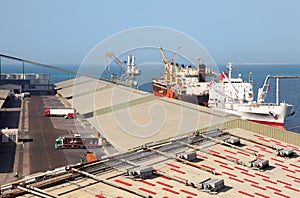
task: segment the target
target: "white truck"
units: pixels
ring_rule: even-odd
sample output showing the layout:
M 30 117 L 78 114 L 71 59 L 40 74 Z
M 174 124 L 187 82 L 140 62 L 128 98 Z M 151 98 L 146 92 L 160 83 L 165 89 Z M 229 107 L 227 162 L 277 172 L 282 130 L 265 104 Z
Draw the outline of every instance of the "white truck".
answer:
M 67 119 L 74 118 L 75 118 L 75 109 L 46 109 L 44 112 L 45 117 L 57 116 L 61 116 Z

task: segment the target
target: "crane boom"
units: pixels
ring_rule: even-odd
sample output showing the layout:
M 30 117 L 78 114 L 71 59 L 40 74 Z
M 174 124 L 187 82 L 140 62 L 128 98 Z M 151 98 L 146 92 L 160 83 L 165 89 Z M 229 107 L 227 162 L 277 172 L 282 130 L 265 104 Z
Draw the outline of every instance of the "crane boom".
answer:
M 161 47 L 159 48 L 163 58 L 164 66 L 164 80 L 165 80 L 167 81 L 169 77 L 169 69 L 170 65 L 162 48 Z
M 163 58 L 163 62 L 166 64 L 170 64 L 169 63 L 164 52 L 162 48 L 161 47 L 159 48 Z
M 278 106 L 279 102 L 279 79 L 295 79 L 300 78 L 300 76 L 272 76 L 268 75 L 266 78 L 262 87 L 258 89 L 258 93 L 257 102 L 260 103 L 264 103 L 265 101 L 265 99 L 269 89 L 270 89 L 270 78 L 276 79 L 276 103 Z
M 260 103 L 264 103 L 265 101 L 265 99 L 267 95 L 268 91 L 270 87 L 270 76 L 269 74 L 266 78 L 262 87 L 258 89 L 258 93 L 257 102 Z
M 278 79 L 276 78 L 283 79 L 293 79 L 300 78 L 300 76 L 270 76 L 270 78 L 273 78 Z
M 175 53 L 171 61 L 172 64 L 175 60 L 176 58 L 176 57 L 178 54 L 181 48 L 182 47 L 178 47 L 178 48 Z
M 107 52 L 106 55 L 107 56 L 112 58 L 125 72 L 126 70 L 127 69 L 125 64 L 115 56 L 113 52 Z

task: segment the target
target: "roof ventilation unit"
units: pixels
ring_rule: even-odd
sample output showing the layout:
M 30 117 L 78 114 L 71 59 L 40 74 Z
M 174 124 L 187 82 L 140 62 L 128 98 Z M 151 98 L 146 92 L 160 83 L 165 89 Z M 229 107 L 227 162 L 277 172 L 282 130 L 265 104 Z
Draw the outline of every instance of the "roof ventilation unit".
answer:
M 197 159 L 196 152 L 194 151 L 190 151 L 192 152 L 188 152 L 177 154 L 176 156 L 182 159 L 184 159 L 188 161 L 192 161 L 196 159 Z
M 216 192 L 224 188 L 225 187 L 224 180 L 225 179 L 212 179 L 210 178 L 206 180 L 200 183 L 199 182 L 200 186 L 200 187 L 203 191 Z
M 151 166 L 147 166 L 145 167 L 141 167 L 129 169 L 127 171 L 127 175 L 130 176 L 134 177 L 135 178 L 146 179 L 147 177 L 151 177 L 153 175 L 154 171 L 153 167 Z

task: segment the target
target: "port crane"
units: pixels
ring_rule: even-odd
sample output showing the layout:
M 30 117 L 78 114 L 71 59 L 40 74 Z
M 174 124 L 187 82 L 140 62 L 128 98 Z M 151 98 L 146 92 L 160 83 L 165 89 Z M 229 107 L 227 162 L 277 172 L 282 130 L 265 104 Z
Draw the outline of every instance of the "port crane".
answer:
M 126 61 L 122 61 L 112 52 L 107 52 L 106 55 L 107 58 L 111 59 L 111 61 L 108 61 L 108 65 L 106 65 L 106 68 L 109 69 L 109 74 L 110 72 L 110 65 L 113 60 L 124 72 L 125 72 L 123 76 L 118 78 L 117 78 L 114 76 L 110 76 L 110 79 L 108 80 L 111 80 L 120 84 L 134 88 L 137 88 L 138 84 L 135 78 L 136 76 L 141 74 L 141 70 L 138 68 L 136 68 L 135 62 L 135 58 L 134 54 L 130 55 L 128 55 L 127 64 L 126 66 Z
M 75 71 L 68 69 L 61 68 L 57 66 L 50 65 L 29 60 L 3 54 L 0 54 L 0 75 L 2 66 L 1 61 L 2 58 L 9 59 L 21 62 L 23 65 L 23 74 L 24 72 L 25 63 L 36 65 L 38 66 L 56 70 L 76 75 L 77 76 L 84 76 L 95 79 L 99 80 L 107 80 L 127 86 L 129 86 L 135 88 L 137 87 L 137 82 L 135 79 L 135 75 L 140 75 L 141 71 L 139 68 L 136 68 L 134 55 L 128 55 L 128 63 L 127 65 L 116 57 L 112 52 L 108 52 L 106 55 L 107 57 L 111 57 L 113 61 L 114 61 L 120 66 L 123 71 L 125 71 L 125 74 L 123 79 L 109 79 L 101 77 L 86 73 Z
M 178 48 L 175 53 L 171 60 L 171 62 L 167 61 L 169 60 L 167 59 L 163 49 L 161 47 L 159 48 L 162 55 L 164 64 L 165 64 L 164 73 L 164 80 L 168 81 L 169 79 L 171 84 L 173 81 L 173 70 L 174 62 L 181 48 L 182 47 L 178 47 Z

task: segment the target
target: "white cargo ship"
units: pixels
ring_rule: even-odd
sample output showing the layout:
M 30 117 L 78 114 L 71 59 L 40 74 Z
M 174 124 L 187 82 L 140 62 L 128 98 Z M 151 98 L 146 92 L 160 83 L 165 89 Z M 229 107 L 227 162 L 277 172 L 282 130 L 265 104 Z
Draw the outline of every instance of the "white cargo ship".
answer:
M 266 103 L 265 101 L 270 85 L 270 75 L 267 76 L 262 87 L 258 89 L 258 94 L 257 101 L 253 101 L 252 73 L 249 74 L 249 83 L 243 80 L 240 75 L 236 78 L 232 78 L 232 63 L 228 63 L 227 67 L 230 73 L 226 74 L 222 72 L 219 83 L 211 83 L 210 90 L 209 107 L 214 108 L 218 108 L 223 109 L 227 112 L 241 116 L 241 119 L 243 119 L 259 123 L 273 126 L 277 127 L 284 128 L 284 123 L 286 118 L 294 114 L 294 110 L 293 105 L 283 102 L 279 103 L 279 78 L 276 78 L 276 103 Z
M 178 50 L 170 62 L 167 59 L 161 47 L 160 49 L 165 65 L 165 74 L 163 78 L 157 78 L 152 80 L 152 86 L 154 95 L 162 97 L 164 96 L 208 107 L 222 110 L 239 116 L 243 119 L 259 123 L 278 127 L 284 129 L 284 123 L 286 118 L 294 114 L 294 110 L 293 105 L 285 103 L 286 102 L 279 103 L 279 78 L 277 78 L 276 95 L 276 103 L 270 103 L 264 102 L 269 89 L 270 83 L 270 75 L 268 75 L 262 87 L 258 91 L 257 101 L 254 100 L 252 73 L 249 74 L 249 80 L 247 83 L 240 75 L 236 78 L 232 78 L 232 63 L 228 63 L 228 74 L 222 72 L 220 76 L 220 81 L 218 82 L 213 78 L 216 74 L 212 73 L 204 64 L 198 63 L 198 68 L 194 68 L 190 66 L 184 67 L 186 66 L 181 65 L 181 69 L 178 64 L 172 64 L 178 52 Z

